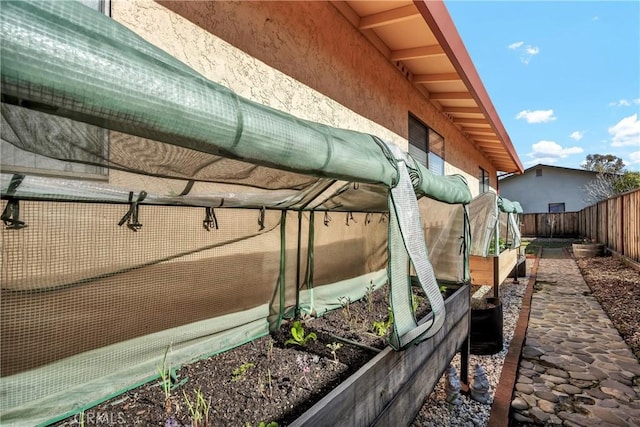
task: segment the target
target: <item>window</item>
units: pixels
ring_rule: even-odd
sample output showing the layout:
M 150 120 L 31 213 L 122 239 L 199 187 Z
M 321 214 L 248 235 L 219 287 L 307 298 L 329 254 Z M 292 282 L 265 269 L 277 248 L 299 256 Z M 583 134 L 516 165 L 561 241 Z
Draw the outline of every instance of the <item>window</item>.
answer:
M 536 177 L 541 177 L 542 175 L 542 169 L 536 169 Z
M 410 114 L 409 119 L 409 154 L 426 167 L 433 173 L 437 175 L 444 175 L 444 138 L 436 132 L 431 129 Z
M 58 160 L 22 149 L 10 143 L 11 139 L 19 137 L 9 132 L 3 134 L 0 140 L 0 168 L 2 172 L 89 178 L 105 179 L 108 173 L 106 168 L 98 166 Z M 30 109 L 12 107 L 12 114 L 15 119 L 26 124 L 20 137 L 36 141 L 44 136 L 46 138 L 59 139 L 65 134 L 73 134 L 85 140 L 87 145 L 95 152 L 101 152 L 103 157 L 107 157 L 108 149 L 108 131 L 79 122 L 74 122 L 69 126 L 62 128 L 55 125 L 55 116 L 44 115 L 40 113 L 36 114 Z M 108 15 L 110 14 L 110 0 L 80 0 L 83 4 Z M 24 106 L 28 102 L 12 97 L 3 95 L 2 102 L 7 104 L 8 109 L 11 105 Z M 47 116 L 46 124 L 40 118 Z
M 479 181 L 479 194 L 489 191 L 490 186 L 490 182 L 488 172 L 482 168 L 480 168 Z
M 548 212 L 551 213 L 558 213 L 565 212 L 565 203 L 549 203 L 548 206 Z

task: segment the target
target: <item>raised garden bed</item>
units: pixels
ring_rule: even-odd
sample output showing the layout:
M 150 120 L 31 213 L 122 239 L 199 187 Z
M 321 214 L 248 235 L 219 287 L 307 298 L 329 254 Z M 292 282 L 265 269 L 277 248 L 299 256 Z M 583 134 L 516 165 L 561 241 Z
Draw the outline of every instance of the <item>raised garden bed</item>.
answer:
M 291 322 L 287 322 L 279 331 L 229 351 L 177 369 L 174 383 L 182 384 L 170 391 L 168 413 L 161 381 L 154 381 L 132 390 L 85 411 L 85 425 L 97 425 L 107 417 L 124 425 L 180 427 L 195 424 L 186 400 L 193 404 L 198 392 L 209 405 L 208 426 L 257 426 L 263 423 L 275 422 L 279 425 L 375 425 L 408 424 L 415 416 L 456 352 L 466 343 L 468 338 L 470 286 L 463 286 L 446 299 L 447 318 L 444 326 L 435 336 L 404 351 L 397 352 L 386 345 L 386 337 L 379 336 L 372 322 L 386 322 L 388 302 L 385 292 L 376 292 L 370 302 L 366 300 L 356 302 L 316 319 L 308 319 L 303 322 L 304 336 L 314 333 L 317 339 L 309 339 L 305 345 L 284 345 L 290 337 Z M 418 310 L 425 322 L 431 316 L 425 299 L 420 302 Z M 77 416 L 58 423 L 58 425 L 77 425 Z

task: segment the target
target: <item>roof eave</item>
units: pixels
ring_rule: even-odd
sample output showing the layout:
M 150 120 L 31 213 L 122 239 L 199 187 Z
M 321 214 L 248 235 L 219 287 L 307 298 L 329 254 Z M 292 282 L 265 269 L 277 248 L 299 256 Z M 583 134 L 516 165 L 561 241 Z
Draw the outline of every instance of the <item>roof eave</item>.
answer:
M 503 145 L 511 159 L 516 169 L 503 171 L 508 172 L 523 173 L 524 169 L 509 136 L 500 119 L 462 41 L 443 1 L 439 0 L 414 0 L 415 5 L 445 52 L 449 57 L 454 67 L 499 137 Z

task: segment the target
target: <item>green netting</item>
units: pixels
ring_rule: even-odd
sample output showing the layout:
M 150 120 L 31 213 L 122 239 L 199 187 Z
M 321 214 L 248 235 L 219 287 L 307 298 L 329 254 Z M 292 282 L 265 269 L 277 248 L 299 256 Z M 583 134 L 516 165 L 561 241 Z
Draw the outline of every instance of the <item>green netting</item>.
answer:
M 244 343 L 278 326 L 286 312 L 321 312 L 331 309 L 336 292 L 359 299 L 370 285 L 383 286 L 385 273 L 392 276 L 398 349 L 437 331 L 445 313 L 435 278 L 465 282 L 467 253 L 464 205 L 472 199 L 464 178 L 435 176 L 405 153 L 400 156 L 377 137 L 307 121 L 242 98 L 204 77 L 110 19 L 73 1 L 0 1 L 2 105 L 1 154 L 18 157 L 30 153 L 74 164 L 91 165 L 99 181 L 43 176 L 17 170 L 3 170 L 0 179 L 3 219 L 9 228 L 2 229 L 1 421 L 32 424 L 64 415 L 153 377 L 164 348 L 171 343 L 176 365 Z M 436 312 L 432 325 L 419 325 L 413 315 L 410 293 L 409 258 Z M 390 215 L 399 223 L 388 238 Z M 396 192 L 401 173 L 404 187 Z M 434 259 L 432 272 L 426 249 Z M 84 367 L 73 376 L 74 365 Z M 421 198 L 418 209 L 414 192 Z
M 515 248 L 520 246 L 521 239 L 519 225 L 519 215 L 522 211 L 520 204 L 499 196 L 492 192 L 485 192 L 475 197 L 469 205 L 469 212 L 472 241 L 471 246 L 471 255 L 486 257 L 490 255 L 498 255 L 501 245 L 507 248 Z

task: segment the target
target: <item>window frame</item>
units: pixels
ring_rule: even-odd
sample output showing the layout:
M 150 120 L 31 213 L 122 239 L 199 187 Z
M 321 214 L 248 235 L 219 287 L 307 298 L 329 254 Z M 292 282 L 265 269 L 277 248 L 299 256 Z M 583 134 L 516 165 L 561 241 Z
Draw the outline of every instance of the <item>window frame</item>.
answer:
M 415 159 L 423 164 L 430 171 L 437 175 L 444 176 L 445 162 L 445 138 L 440 134 L 427 125 L 413 114 L 409 113 L 408 118 L 408 138 L 409 150 L 412 147 L 420 151 L 420 158 Z M 412 128 L 419 127 L 423 135 L 412 135 Z M 436 159 L 441 161 L 441 165 L 437 171 L 433 171 L 436 166 Z M 442 145 L 441 150 L 434 149 L 434 141 Z
M 557 202 L 555 203 L 548 203 L 548 213 L 562 213 L 566 212 L 566 206 L 564 202 Z M 561 206 L 561 210 L 555 210 L 556 207 L 560 208 Z M 554 208 L 552 211 L 552 207 Z
M 482 194 L 486 192 L 490 191 L 490 177 L 488 173 L 489 172 L 484 169 L 485 168 L 479 167 L 480 171 L 479 184 L 479 194 Z

